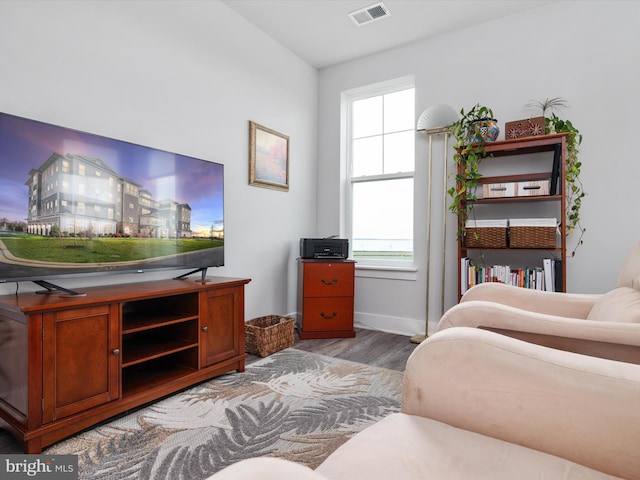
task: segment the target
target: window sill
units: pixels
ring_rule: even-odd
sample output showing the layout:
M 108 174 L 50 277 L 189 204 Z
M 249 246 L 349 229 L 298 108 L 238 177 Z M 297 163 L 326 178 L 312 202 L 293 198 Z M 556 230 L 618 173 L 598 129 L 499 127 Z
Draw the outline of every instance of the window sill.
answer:
M 413 266 L 390 266 L 374 265 L 356 264 L 356 269 L 355 276 L 361 278 L 373 278 L 399 280 L 415 281 L 417 278 L 417 267 Z

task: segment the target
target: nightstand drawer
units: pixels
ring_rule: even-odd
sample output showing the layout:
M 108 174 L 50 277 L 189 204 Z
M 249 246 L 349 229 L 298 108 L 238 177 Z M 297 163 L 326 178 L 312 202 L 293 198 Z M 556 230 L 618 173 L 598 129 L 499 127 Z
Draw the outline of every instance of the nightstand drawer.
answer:
M 304 330 L 309 331 L 318 331 L 353 330 L 353 316 L 354 306 L 353 297 L 338 297 L 336 298 L 305 298 L 303 307 L 304 311 Z
M 304 297 L 342 297 L 353 296 L 354 292 L 354 263 L 337 263 L 327 262 L 325 263 L 317 263 L 307 264 L 304 269 Z

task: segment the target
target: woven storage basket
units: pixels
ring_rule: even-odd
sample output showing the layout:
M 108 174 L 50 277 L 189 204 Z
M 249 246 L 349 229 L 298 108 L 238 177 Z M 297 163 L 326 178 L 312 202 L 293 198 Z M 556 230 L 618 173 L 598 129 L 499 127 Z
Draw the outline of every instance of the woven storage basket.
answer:
M 556 219 L 515 219 L 509 221 L 509 246 L 512 248 L 556 248 Z
M 465 246 L 469 248 L 507 248 L 507 220 L 488 220 L 486 221 L 478 220 L 476 221 L 467 221 L 465 225 Z
M 245 323 L 245 351 L 248 353 L 265 357 L 280 350 L 293 346 L 295 342 L 294 331 L 295 323 L 295 319 L 289 316 L 273 315 L 268 315 L 250 320 Z

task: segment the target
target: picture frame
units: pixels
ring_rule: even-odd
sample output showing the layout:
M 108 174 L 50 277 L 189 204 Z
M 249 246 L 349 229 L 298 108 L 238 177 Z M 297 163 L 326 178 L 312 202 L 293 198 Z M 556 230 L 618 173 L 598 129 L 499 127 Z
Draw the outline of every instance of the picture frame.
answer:
M 289 136 L 250 120 L 249 125 L 250 134 L 249 177 L 249 185 L 283 191 L 289 191 Z

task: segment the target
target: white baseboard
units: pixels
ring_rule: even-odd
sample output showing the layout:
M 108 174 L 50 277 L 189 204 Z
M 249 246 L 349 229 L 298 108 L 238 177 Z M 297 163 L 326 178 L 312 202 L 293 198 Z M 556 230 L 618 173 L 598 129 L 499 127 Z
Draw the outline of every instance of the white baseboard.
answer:
M 411 337 L 417 334 L 425 334 L 425 325 L 423 319 L 415 319 L 400 317 L 392 317 L 385 315 L 379 315 L 368 313 L 356 312 L 354 318 L 354 323 L 356 327 L 365 329 L 382 331 L 384 332 L 407 336 Z M 436 324 L 430 321 L 429 326 L 429 332 L 434 332 Z
M 411 337 L 415 335 L 420 335 L 424 334 L 424 320 L 420 319 L 413 319 L 401 317 L 393 317 L 385 315 L 379 315 L 359 312 L 355 312 L 354 317 L 354 326 L 363 329 L 380 331 L 394 334 L 407 336 Z M 433 333 L 437 325 L 437 322 L 429 322 L 429 333 Z M 296 312 L 286 314 L 297 318 Z

